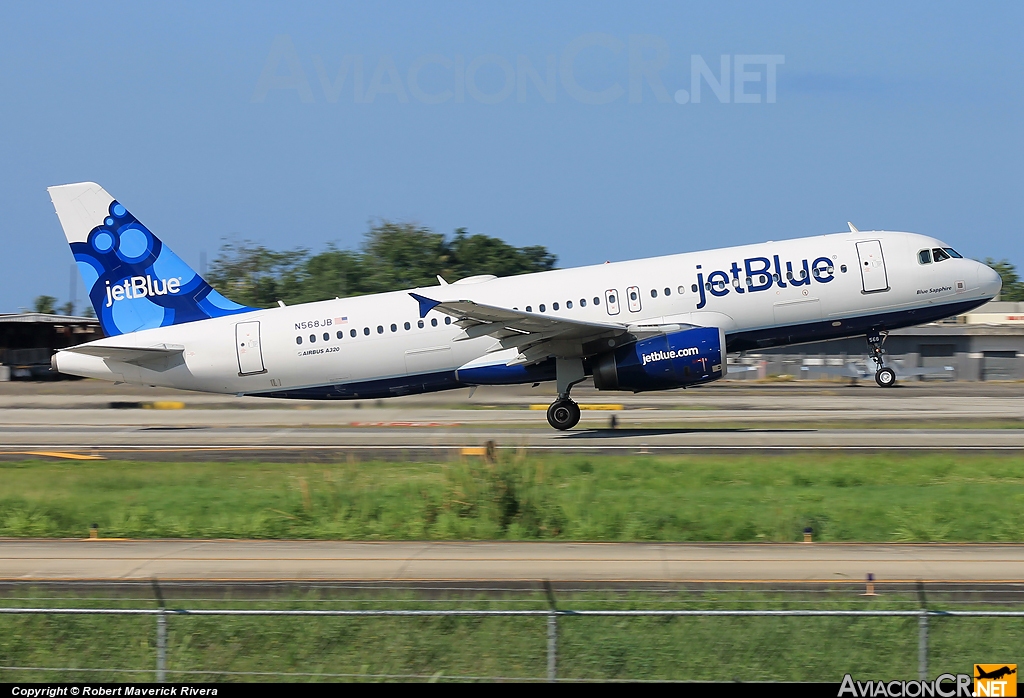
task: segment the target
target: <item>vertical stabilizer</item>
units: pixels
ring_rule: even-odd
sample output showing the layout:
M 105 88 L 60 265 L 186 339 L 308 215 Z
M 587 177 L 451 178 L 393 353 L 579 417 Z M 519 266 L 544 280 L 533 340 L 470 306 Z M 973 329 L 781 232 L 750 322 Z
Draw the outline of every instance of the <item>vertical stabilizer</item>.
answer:
M 87 182 L 51 187 L 48 191 L 85 284 L 85 288 L 105 334 L 110 336 L 255 310 L 230 301 L 220 294 L 98 184 Z

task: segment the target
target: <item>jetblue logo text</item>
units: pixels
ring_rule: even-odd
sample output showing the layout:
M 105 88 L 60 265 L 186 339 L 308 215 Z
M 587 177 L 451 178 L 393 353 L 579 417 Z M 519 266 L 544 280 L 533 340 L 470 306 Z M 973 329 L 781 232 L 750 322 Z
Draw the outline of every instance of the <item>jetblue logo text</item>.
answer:
M 642 355 L 643 366 L 645 366 L 649 363 L 653 362 L 685 357 L 692 356 L 699 354 L 699 350 L 696 346 L 679 350 L 658 351 Z
M 106 285 L 106 307 L 111 307 L 115 301 L 120 301 L 126 299 L 144 298 L 170 294 L 177 294 L 180 290 L 181 281 L 180 277 L 154 280 L 149 274 L 144 277 L 140 276 L 131 277 L 118 284 L 112 285 L 108 281 Z
M 834 264 L 830 257 L 818 257 L 810 263 L 806 258 L 795 264 L 791 261 L 782 262 L 778 254 L 771 257 L 755 257 L 744 259 L 742 265 L 733 261 L 729 269 L 712 271 L 706 274 L 702 270 L 701 265 L 697 265 L 695 292 L 699 293 L 699 302 L 696 307 L 701 310 L 707 303 L 707 294 L 716 297 L 723 297 L 732 292 L 740 294 L 766 291 L 774 286 L 779 288 L 809 286 L 812 278 L 819 283 L 830 283 L 834 278 Z

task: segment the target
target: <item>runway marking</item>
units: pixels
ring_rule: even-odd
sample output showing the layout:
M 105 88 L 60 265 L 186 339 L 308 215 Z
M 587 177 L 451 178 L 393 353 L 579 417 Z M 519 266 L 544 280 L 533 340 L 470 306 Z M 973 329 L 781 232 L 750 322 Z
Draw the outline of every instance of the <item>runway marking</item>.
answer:
M 73 460 L 104 460 L 104 456 L 94 455 L 89 455 L 57 451 L 25 451 L 23 452 L 4 452 L 13 455 L 26 455 L 41 456 Z
M 439 581 L 452 581 L 490 584 L 499 583 L 537 583 L 540 579 L 533 577 L 514 578 L 508 577 L 497 578 L 487 577 L 472 578 L 452 577 L 402 578 L 332 577 L 296 577 L 282 578 L 244 577 L 214 577 L 206 578 L 184 577 L 160 577 L 160 583 L 190 582 L 202 584 L 219 583 L 240 583 L 267 584 L 323 582 L 327 581 L 343 583 L 366 582 L 389 583 L 435 583 Z M 807 579 L 789 578 L 769 579 L 721 578 L 624 578 L 602 577 L 598 578 L 552 578 L 547 581 L 554 583 L 576 583 L 657 584 L 668 583 L 689 584 L 844 584 L 862 587 L 865 582 L 830 579 Z M 141 583 L 149 582 L 150 578 L 127 579 L 123 577 L 38 577 L 24 576 L 14 578 L 0 577 L 0 583 L 92 583 L 137 581 Z M 914 584 L 918 583 L 962 585 L 999 584 L 1020 584 L 1022 579 L 996 579 L 992 580 L 925 578 L 874 580 L 881 584 Z
M 636 451 L 641 448 L 647 451 L 894 451 L 1017 451 L 1024 450 L 1024 445 L 939 445 L 933 444 L 911 445 L 836 445 L 832 444 L 810 445 L 729 445 L 723 444 L 701 445 L 614 444 L 600 445 L 573 444 L 537 444 L 496 445 L 497 449 L 505 450 L 596 451 Z M 311 445 L 307 444 L 250 446 L 222 445 L 188 446 L 155 446 L 122 444 L 118 445 L 91 445 L 90 449 L 114 453 L 141 451 L 154 452 L 243 451 L 378 450 L 386 451 L 415 450 L 447 451 L 476 446 L 413 444 L 400 445 L 336 444 Z M 3 450 L 19 446 L 0 445 L 0 455 L 38 455 L 42 452 L 11 451 Z M 70 446 L 47 444 L 52 448 L 74 448 Z M 81 455 L 80 459 L 103 459 L 99 457 Z M 56 455 L 52 451 L 46 455 Z
M 620 411 L 625 410 L 625 405 L 621 404 L 578 404 L 578 408 L 583 411 Z M 540 411 L 545 411 L 550 408 L 548 404 L 529 404 L 529 410 Z

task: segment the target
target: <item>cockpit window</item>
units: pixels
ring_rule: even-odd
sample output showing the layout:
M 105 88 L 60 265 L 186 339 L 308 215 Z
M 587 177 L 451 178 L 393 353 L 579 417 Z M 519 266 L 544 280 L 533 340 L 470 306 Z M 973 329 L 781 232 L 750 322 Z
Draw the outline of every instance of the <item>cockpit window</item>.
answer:
M 933 258 L 935 262 L 940 262 L 945 260 L 950 259 L 950 255 L 942 248 L 934 248 L 932 251 Z
M 919 264 L 928 264 L 932 263 L 931 250 L 927 249 L 919 251 Z
M 960 259 L 964 257 L 952 248 L 943 248 L 945 252 L 949 254 L 951 257 Z

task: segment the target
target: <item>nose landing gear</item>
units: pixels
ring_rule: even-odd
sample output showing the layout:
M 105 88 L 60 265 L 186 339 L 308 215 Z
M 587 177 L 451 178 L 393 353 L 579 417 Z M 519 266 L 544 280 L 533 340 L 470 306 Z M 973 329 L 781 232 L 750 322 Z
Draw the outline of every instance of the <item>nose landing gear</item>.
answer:
M 884 356 L 885 352 L 882 346 L 888 334 L 885 330 L 867 335 L 866 339 L 870 349 L 870 357 L 875 364 L 877 368 L 875 375 L 876 383 L 881 387 L 891 387 L 895 385 L 896 381 L 896 374 L 892 369 L 884 365 Z

